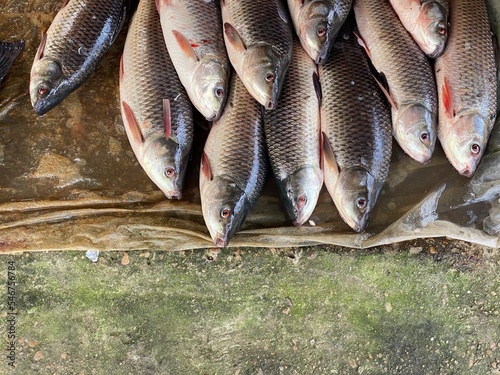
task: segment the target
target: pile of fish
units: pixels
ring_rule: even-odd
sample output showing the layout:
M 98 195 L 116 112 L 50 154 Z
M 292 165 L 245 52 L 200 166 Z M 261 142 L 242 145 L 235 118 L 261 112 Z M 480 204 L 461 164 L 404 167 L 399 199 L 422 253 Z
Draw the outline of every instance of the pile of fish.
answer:
M 389 171 L 393 137 L 408 156 L 421 163 L 429 162 L 438 139 L 450 162 L 460 174 L 472 177 L 480 161 L 496 118 L 498 56 L 489 23 L 485 0 L 434 0 L 428 1 L 388 0 L 288 0 L 288 4 L 279 0 L 141 0 L 131 19 L 120 65 L 120 105 L 126 132 L 135 155 L 150 178 L 170 199 L 181 197 L 194 135 L 193 105 L 212 125 L 200 162 L 200 188 L 203 217 L 216 246 L 225 247 L 240 227 L 261 192 L 268 170 L 272 171 L 291 221 L 298 227 L 308 220 L 314 209 L 324 182 L 342 218 L 357 232 L 364 231 Z M 125 0 L 68 0 L 42 38 L 31 72 L 30 92 L 33 108 L 39 116 L 52 109 L 90 76 L 121 30 L 128 7 Z

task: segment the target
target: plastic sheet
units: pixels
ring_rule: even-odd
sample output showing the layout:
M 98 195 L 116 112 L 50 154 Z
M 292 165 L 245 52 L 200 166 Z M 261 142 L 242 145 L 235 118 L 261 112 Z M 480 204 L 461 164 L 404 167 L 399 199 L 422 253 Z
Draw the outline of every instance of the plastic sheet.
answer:
M 119 110 L 118 74 L 120 57 L 126 33 L 125 28 L 92 77 L 57 107 L 41 118 L 32 111 L 28 92 L 29 74 L 42 30 L 48 27 L 60 5 L 60 1 L 32 0 L 23 2 L 7 0 L 7 4 L 0 16 L 0 40 L 26 39 L 25 50 L 13 65 L 0 90 L 0 252 L 73 249 L 84 250 L 120 250 L 153 249 L 178 250 L 209 247 L 213 246 L 202 217 L 198 185 L 199 159 L 207 131 L 198 126 L 184 201 L 168 201 L 147 177 L 137 162 L 126 137 Z M 462 177 L 452 168 L 439 146 L 430 164 L 422 165 L 412 161 L 395 145 L 390 175 L 384 187 L 366 232 L 361 234 L 353 233 L 339 216 L 326 190 L 322 191 L 317 207 L 309 223 L 300 228 L 293 227 L 287 217 L 272 179 L 268 181 L 263 193 L 238 234 L 234 237 L 229 246 L 281 247 L 311 245 L 323 243 L 363 248 L 423 237 L 448 237 L 495 248 L 499 248 L 500 216 L 500 126 L 497 122 L 489 146 L 488 152 L 473 179 Z

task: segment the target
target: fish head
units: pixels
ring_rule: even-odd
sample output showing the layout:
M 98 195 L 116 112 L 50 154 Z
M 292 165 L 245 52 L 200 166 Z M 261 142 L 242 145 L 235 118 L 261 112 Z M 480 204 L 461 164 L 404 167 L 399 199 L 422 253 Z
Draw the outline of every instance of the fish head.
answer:
M 295 226 L 300 226 L 310 217 L 316 206 L 319 194 L 323 184 L 323 175 L 320 168 L 312 166 L 304 166 L 294 172 L 278 183 L 287 213 L 292 220 Z
M 430 1 L 423 4 L 417 22 L 424 45 L 422 46 L 425 53 L 431 58 L 435 58 L 442 54 L 445 47 L 448 36 L 448 30 L 447 13 L 443 7 L 436 2 Z
M 63 84 L 64 76 L 61 65 L 57 61 L 46 58 L 41 59 L 36 61 L 32 67 L 30 81 L 30 96 L 32 105 L 36 113 L 41 116 L 57 105 L 66 95 Z
M 363 168 L 349 168 L 341 171 L 335 186 L 335 192 L 333 199 L 343 220 L 353 229 L 357 232 L 363 232 L 367 226 L 367 222 L 375 205 L 382 186 L 382 183 L 375 179 L 368 171 Z
M 276 108 L 288 65 L 283 62 L 279 54 L 272 46 L 265 44 L 261 44 L 253 46 L 247 50 L 244 61 L 242 74 L 241 78 L 250 94 L 262 105 L 268 110 Z
M 410 104 L 400 108 L 393 123 L 394 125 L 394 134 L 399 144 L 406 153 L 415 160 L 424 164 L 428 162 L 431 158 L 434 150 L 436 139 L 436 116 L 432 114 L 429 110 L 422 105 L 418 104 Z
M 226 247 L 234 234 L 238 231 L 250 210 L 251 206 L 246 194 L 229 176 L 217 176 L 202 187 L 202 209 L 205 222 L 216 247 Z
M 229 71 L 218 57 L 208 55 L 201 60 L 197 67 L 193 77 L 193 90 L 196 98 L 197 108 L 204 117 L 209 121 L 215 121 L 219 119 L 223 111 L 228 94 Z
M 468 177 L 472 177 L 482 157 L 486 148 L 489 136 L 488 127 L 483 117 L 476 113 L 470 113 L 459 117 L 454 124 L 450 132 L 446 138 L 445 143 L 443 147 L 450 162 L 457 171 L 461 174 Z
M 158 136 L 147 136 L 141 151 L 140 157 L 143 168 L 152 181 L 158 186 L 169 199 L 182 199 L 183 182 L 186 171 L 189 158 L 189 153 L 183 152 L 183 148 L 177 144 L 173 139 L 166 139 L 163 134 Z
M 310 1 L 303 5 L 299 14 L 299 35 L 303 48 L 314 61 L 318 64 L 325 64 L 333 44 L 334 40 L 340 26 L 340 24 L 336 26 L 332 24 L 334 21 L 334 11 L 333 7 L 328 5 L 325 1 Z

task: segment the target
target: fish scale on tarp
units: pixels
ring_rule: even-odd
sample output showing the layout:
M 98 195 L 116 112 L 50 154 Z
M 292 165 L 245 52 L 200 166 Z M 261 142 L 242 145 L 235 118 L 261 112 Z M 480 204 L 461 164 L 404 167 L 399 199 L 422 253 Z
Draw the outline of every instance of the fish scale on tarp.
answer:
M 29 99 L 29 73 L 40 39 L 41 31 L 47 29 L 60 6 L 60 1 L 36 0 L 21 2 L 7 0 L 7 4 L 0 16 L 0 41 L 26 40 L 25 48 L 5 78 L 0 91 L 0 252 L 77 249 L 122 250 L 154 249 L 177 250 L 212 247 L 213 243 L 203 220 L 198 186 L 201 151 L 208 132 L 201 126 L 197 126 L 183 201 L 171 201 L 151 182 L 138 163 L 128 142 L 120 115 L 119 96 L 119 61 L 127 31 L 125 27 L 90 79 L 55 108 L 42 117 L 35 115 Z M 422 165 L 412 160 L 395 145 L 389 174 L 365 233 L 356 234 L 341 219 L 324 187 L 309 223 L 299 229 L 293 226 L 287 216 L 274 182 L 269 178 L 263 192 L 239 232 L 232 239 L 230 247 L 248 246 L 269 247 L 301 246 L 325 243 L 361 248 L 424 237 L 449 237 L 496 248 L 500 246 L 500 126 L 496 123 L 486 155 L 472 180 L 459 175 L 447 160 L 439 146 L 428 164 Z M 495 31 L 499 32 L 500 4 L 494 5 Z

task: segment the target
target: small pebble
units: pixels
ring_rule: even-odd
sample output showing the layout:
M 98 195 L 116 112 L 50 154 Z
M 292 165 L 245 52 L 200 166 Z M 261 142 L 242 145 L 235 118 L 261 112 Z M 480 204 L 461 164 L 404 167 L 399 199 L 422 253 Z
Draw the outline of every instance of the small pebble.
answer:
M 94 263 L 98 261 L 99 255 L 99 251 L 97 250 L 88 250 L 85 255 L 90 261 Z
M 390 313 L 392 310 L 392 306 L 390 302 L 386 302 L 385 305 L 385 307 L 386 311 Z
M 35 347 L 38 343 L 38 341 L 30 341 L 28 344 L 28 346 L 32 348 Z
M 131 262 L 130 261 L 128 253 L 125 252 L 121 261 L 121 264 L 123 265 L 127 265 Z
M 416 255 L 422 252 L 423 248 L 421 247 L 411 247 L 409 250 L 409 254 L 414 255 Z
M 433 246 L 430 246 L 429 249 L 429 253 L 431 254 L 435 254 L 437 253 L 437 249 Z
M 496 361 L 492 361 L 490 364 L 491 367 L 495 369 L 496 369 L 498 364 L 497 363 Z
M 43 358 L 43 355 L 41 351 L 37 351 L 34 356 L 33 359 L 36 361 L 38 361 Z
M 61 353 L 61 357 L 60 355 L 61 359 L 63 359 L 63 360 L 67 358 L 67 354 L 65 353 Z

